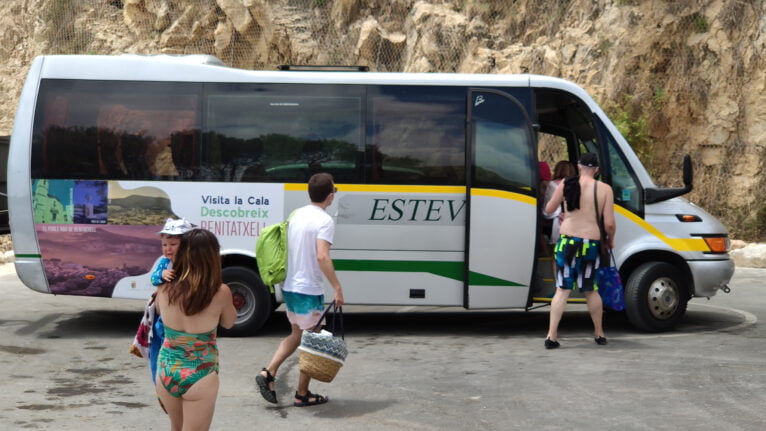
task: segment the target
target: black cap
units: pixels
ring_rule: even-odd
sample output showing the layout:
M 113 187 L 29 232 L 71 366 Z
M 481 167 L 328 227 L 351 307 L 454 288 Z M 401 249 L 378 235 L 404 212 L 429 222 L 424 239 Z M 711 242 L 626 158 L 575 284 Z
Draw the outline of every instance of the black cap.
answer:
M 593 168 L 594 167 L 598 167 L 599 165 L 597 156 L 593 153 L 584 153 L 586 154 L 582 154 L 579 160 L 580 165 Z

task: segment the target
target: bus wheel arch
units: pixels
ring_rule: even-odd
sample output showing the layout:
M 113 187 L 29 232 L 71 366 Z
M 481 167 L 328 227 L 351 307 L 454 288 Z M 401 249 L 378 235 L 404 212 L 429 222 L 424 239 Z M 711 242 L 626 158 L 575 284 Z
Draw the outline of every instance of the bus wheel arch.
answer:
M 232 292 L 234 302 L 237 309 L 237 318 L 234 325 L 231 329 L 221 329 L 221 336 L 245 336 L 252 335 L 261 328 L 271 315 L 273 310 L 274 298 L 267 287 L 262 281 L 254 264 L 230 256 L 224 258 L 224 266 L 222 276 L 223 282 L 229 286 Z M 249 258 L 253 263 L 255 259 Z
M 650 332 L 659 332 L 673 329 L 685 314 L 688 302 L 691 296 L 688 278 L 678 267 L 666 261 L 655 261 L 641 263 L 630 271 L 625 283 L 626 315 L 630 323 L 638 329 Z

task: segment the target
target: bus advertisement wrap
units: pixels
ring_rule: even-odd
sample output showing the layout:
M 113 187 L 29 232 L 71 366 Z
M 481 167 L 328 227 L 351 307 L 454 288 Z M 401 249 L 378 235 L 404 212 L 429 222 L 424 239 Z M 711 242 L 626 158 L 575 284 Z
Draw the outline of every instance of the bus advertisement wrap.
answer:
M 215 183 L 178 183 L 117 181 L 34 180 L 33 185 L 33 198 L 36 230 L 40 244 L 40 253 L 52 293 L 59 294 L 130 298 L 147 298 L 154 289 L 149 280 L 150 273 L 160 254 L 158 233 L 167 218 L 184 218 L 196 226 L 212 231 L 231 248 L 253 256 L 255 242 L 263 227 L 283 220 L 284 190 L 282 184 L 227 184 L 225 188 Z

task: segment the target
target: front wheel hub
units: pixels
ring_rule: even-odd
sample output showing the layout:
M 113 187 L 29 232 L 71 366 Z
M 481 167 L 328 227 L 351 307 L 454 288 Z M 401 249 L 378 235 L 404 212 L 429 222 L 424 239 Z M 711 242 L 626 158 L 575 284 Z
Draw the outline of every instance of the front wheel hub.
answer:
M 671 318 L 674 314 L 678 307 L 680 302 L 679 292 L 678 288 L 672 279 L 663 277 L 658 279 L 653 282 L 648 290 L 648 306 L 651 313 L 656 319 L 665 320 Z
M 232 295 L 233 303 L 234 307 L 238 310 L 244 306 L 245 304 L 245 299 L 242 294 L 237 293 Z

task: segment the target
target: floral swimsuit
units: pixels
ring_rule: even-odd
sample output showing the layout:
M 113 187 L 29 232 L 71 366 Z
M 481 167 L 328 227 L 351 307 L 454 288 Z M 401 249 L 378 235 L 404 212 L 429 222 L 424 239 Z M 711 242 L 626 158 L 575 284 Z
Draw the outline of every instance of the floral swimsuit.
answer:
M 175 330 L 165 325 L 165 339 L 158 356 L 158 363 L 157 376 L 163 387 L 173 396 L 180 399 L 191 387 L 195 383 L 212 372 L 218 372 L 218 351 L 216 341 L 216 330 L 200 334 L 191 334 Z

